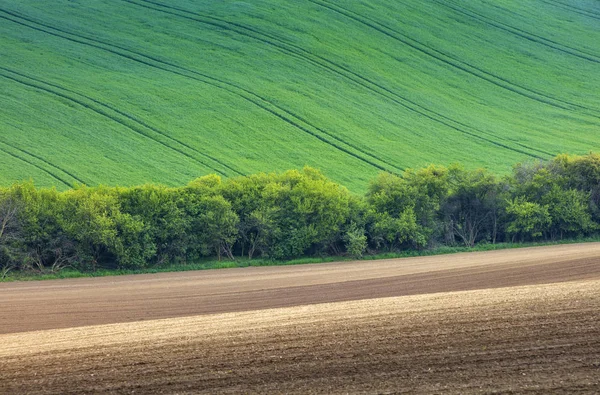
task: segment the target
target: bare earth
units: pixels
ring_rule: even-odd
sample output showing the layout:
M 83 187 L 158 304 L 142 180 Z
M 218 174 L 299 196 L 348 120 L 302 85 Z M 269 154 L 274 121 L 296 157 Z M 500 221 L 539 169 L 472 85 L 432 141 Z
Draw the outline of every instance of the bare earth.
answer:
M 22 283 L 0 284 L 0 393 L 79 393 L 86 392 L 131 393 L 442 393 L 600 393 L 600 243 L 582 244 L 382 261 L 242 269 Z

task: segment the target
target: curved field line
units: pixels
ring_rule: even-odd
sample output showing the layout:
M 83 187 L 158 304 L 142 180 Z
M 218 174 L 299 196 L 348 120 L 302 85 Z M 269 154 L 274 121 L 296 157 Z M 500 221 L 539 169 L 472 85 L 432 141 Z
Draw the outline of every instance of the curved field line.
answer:
M 46 164 L 51 167 L 52 167 L 69 176 L 78 182 L 82 184 L 86 184 L 86 182 L 71 172 L 57 165 L 38 155 L 19 147 L 4 140 L 0 140 L 4 144 L 10 147 L 36 159 Z M 8 123 L 11 126 L 22 131 L 21 127 Z
M 342 15 L 377 31 L 404 44 L 413 49 L 446 64 L 511 92 L 541 103 L 565 110 L 572 111 L 575 109 L 587 110 L 593 112 L 598 111 L 585 106 L 549 96 L 545 94 L 522 86 L 463 61 L 411 38 L 371 18 L 362 15 L 337 5 L 333 5 L 320 0 L 308 0 L 308 1 Z M 600 119 L 600 115 L 590 114 L 589 115 Z
M 0 11 L 27 22 L 17 20 L 1 15 L 0 18 L 5 19 L 23 26 L 70 41 L 100 49 L 136 62 L 216 87 L 244 99 L 287 123 L 321 141 L 322 142 L 380 170 L 386 171 L 390 170 L 324 137 L 318 133 L 308 128 L 312 128 L 345 145 L 351 146 L 338 137 L 311 124 L 297 115 L 275 104 L 262 96 L 230 82 L 224 81 L 190 69 L 147 55 L 122 47 L 72 33 L 38 22 L 30 20 L 24 17 L 0 8 Z M 51 29 L 62 33 L 57 33 L 45 29 Z M 29 24 L 43 26 L 44 28 L 33 26 Z M 302 126 L 300 122 L 309 126 Z M 62 34 L 76 37 L 69 37 Z
M 552 97 L 547 95 L 519 85 L 508 80 L 463 61 L 411 38 L 392 28 L 374 19 L 357 13 L 341 6 L 329 4 L 327 2 L 318 0 L 307 0 L 313 3 L 343 15 L 378 31 L 400 42 L 441 62 L 459 69 L 467 73 L 485 80 L 493 84 L 510 91 L 537 101 L 567 110 L 572 110 L 572 108 L 566 107 L 564 105 L 587 110 L 594 111 L 594 110 L 579 104 Z M 553 102 L 563 103 L 562 105 Z
M 6 154 L 30 165 L 36 168 L 49 175 L 69 188 L 73 186 L 73 185 L 61 177 L 57 175 L 49 170 L 29 160 L 28 160 L 21 156 L 0 147 L 0 151 Z M 32 155 L 26 151 L 0 140 L 0 144 L 3 144 L 26 155 L 29 155 L 41 160 L 45 163 L 59 170 L 63 171 L 63 170 L 40 158 L 36 156 Z M 81 181 L 76 178 L 76 180 Z
M 144 136 L 156 142 L 157 143 L 175 151 L 207 167 L 225 176 L 228 176 L 223 172 L 214 168 L 192 156 L 184 152 L 150 136 L 137 128 L 130 126 L 107 113 L 103 110 L 95 108 L 88 104 L 82 101 L 69 96 L 63 93 L 53 91 L 38 85 L 27 83 L 15 78 L 0 73 L 1 76 L 15 81 L 25 85 L 39 89 L 74 102 L 86 108 L 110 119 L 115 122 L 136 133 Z M 49 34 L 72 41 L 79 42 L 75 40 L 61 36 L 57 34 L 45 31 L 13 20 L 0 15 L 0 18 L 6 19 L 24 26 Z M 80 96 L 92 101 L 98 102 L 94 99 L 88 99 L 85 95 L 77 94 Z M 13 71 L 0 66 L 0 69 L 11 72 Z M 178 141 L 169 136 L 163 136 L 171 140 Z M 101 103 L 103 106 L 112 110 L 112 108 Z M 24 76 L 19 73 L 14 73 L 22 77 Z M 61 87 L 60 87 L 60 89 L 68 91 Z M 82 44 L 91 45 L 81 42 Z M 102 49 L 104 48 L 98 47 L 96 47 Z M 30 77 L 24 77 L 30 79 Z
M 132 0 L 122 0 L 136 5 L 194 21 L 229 30 L 239 34 L 273 46 L 285 53 L 296 57 L 350 80 L 356 84 L 373 92 L 403 107 L 428 119 L 474 138 L 482 140 L 493 145 L 539 159 L 543 158 L 529 152 L 521 150 L 482 136 L 484 134 L 490 134 L 425 107 L 355 72 L 330 60 L 311 53 L 300 47 L 258 30 L 241 24 L 171 6 L 148 0 L 138 0 L 143 2 L 188 14 L 184 15 L 162 9 L 140 4 Z M 551 153 L 521 144 L 515 143 L 523 148 L 551 156 Z M 473 130 L 478 133 L 471 133 L 455 125 Z M 395 166 L 371 154 L 369 154 L 384 163 Z
M 562 52 L 596 63 L 600 63 L 600 59 L 598 56 L 579 49 L 562 44 L 535 34 L 490 18 L 484 15 L 451 2 L 447 1 L 433 0 L 440 5 L 446 7 L 471 18 L 479 21 L 487 25 L 492 26 L 515 35 L 518 37 L 540 44 L 561 52 Z
M 313 132 L 302 126 L 289 117 L 299 120 L 322 133 L 346 145 L 350 145 L 339 138 L 311 124 L 293 113 L 278 106 L 264 98 L 248 90 L 233 84 L 162 60 L 121 47 L 78 35 L 37 22 L 29 20 L 21 16 L 2 10 L 0 10 L 14 16 L 25 20 L 31 23 L 39 25 L 71 35 L 79 37 L 79 40 L 64 36 L 25 24 L 20 22 L 16 22 L 0 15 L 0 18 L 4 18 L 33 29 L 81 44 L 91 46 L 143 64 L 152 67 L 201 82 L 224 90 L 248 101 L 297 128 L 309 134 L 325 143 L 381 170 L 389 171 L 389 170 L 342 147 Z M 172 67 L 177 70 L 174 70 L 156 65 L 119 52 L 115 50 L 86 42 L 80 39 L 92 41 L 97 43 L 129 52 L 152 61 Z M 235 90 L 236 89 L 241 91 L 254 97 L 249 97 Z M 203 78 L 198 78 L 185 73 L 186 72 Z M 263 103 L 266 103 L 276 109 L 269 108 Z M 282 111 L 285 115 L 279 114 L 276 110 Z
M 362 83 L 345 75 L 331 66 L 321 62 L 326 62 L 336 67 L 343 69 L 361 79 L 368 81 L 363 77 L 343 68 L 328 60 L 312 54 L 300 47 L 283 41 L 278 38 L 243 25 L 218 18 L 189 11 L 184 9 L 171 6 L 156 2 L 145 0 L 138 0 L 163 8 L 158 8 L 130 0 L 121 0 L 127 3 L 186 19 L 193 21 L 228 30 L 271 46 L 279 50 L 284 53 L 326 69 L 338 75 L 348 78 L 355 83 L 364 87 L 366 86 Z M 356 145 L 337 137 L 331 136 L 363 154 L 371 157 L 393 168 L 404 170 L 404 169 L 379 157 L 372 153 L 363 149 Z M 305 118 L 295 115 L 298 119 L 325 134 L 330 134 L 315 125 L 311 125 Z M 366 88 L 380 94 L 382 94 L 369 87 Z M 188 15 L 182 15 L 172 11 L 184 13 Z
M 132 115 L 122 111 L 115 107 L 88 96 L 56 84 L 51 83 L 40 79 L 32 77 L 16 71 L 0 66 L 0 69 L 20 76 L 61 90 L 73 94 L 91 101 L 120 115 L 162 136 L 179 144 L 200 155 L 208 158 L 239 175 L 243 175 L 242 173 L 232 167 L 209 155 L 204 153 L 173 137 L 153 126 L 152 126 Z M 214 170 L 219 172 L 216 168 L 210 167 L 206 164 L 198 161 L 200 163 Z M 153 138 L 144 134 L 145 136 L 154 140 Z M 111 117 L 111 120 L 115 121 L 116 120 Z
M 594 19 L 600 20 L 600 14 L 592 11 L 583 9 L 572 5 L 563 3 L 559 1 L 545 0 L 540 0 L 544 3 L 564 9 L 571 12 L 575 13 Z
M 101 108 L 97 108 L 82 100 L 73 97 L 67 94 L 44 86 L 40 82 L 35 83 L 24 81 L 22 76 L 19 78 L 12 77 L 4 73 L 0 72 L 0 76 L 12 80 L 16 82 L 45 92 L 62 98 L 77 104 L 83 107 L 109 119 L 134 132 L 147 138 L 163 146 L 187 157 L 225 176 L 228 176 L 221 171 L 212 167 L 180 149 L 171 146 L 162 141 L 158 140 L 142 130 L 140 128 L 129 125 Z M 1 70 L 7 70 L 6 68 L 0 67 Z

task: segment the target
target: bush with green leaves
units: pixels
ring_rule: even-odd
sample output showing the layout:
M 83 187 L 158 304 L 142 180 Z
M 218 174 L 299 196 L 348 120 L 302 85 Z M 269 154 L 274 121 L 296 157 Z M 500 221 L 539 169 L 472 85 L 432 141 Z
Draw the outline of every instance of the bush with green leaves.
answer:
M 208 257 L 286 259 L 314 255 L 344 255 L 359 259 L 368 252 L 423 249 L 429 246 L 462 244 L 467 247 L 500 241 L 554 240 L 590 235 L 599 230 L 600 158 L 596 153 L 584 156 L 559 155 L 551 161 L 517 164 L 510 175 L 499 178 L 483 169 L 470 170 L 457 165 L 428 167 L 404 172 L 401 176 L 384 172 L 373 180 L 366 196 L 355 195 L 311 167 L 279 173 L 259 174 L 223 179 L 216 175 L 202 176 L 179 188 L 154 185 L 127 187 L 89 187 L 81 185 L 63 192 L 52 189 L 38 189 L 29 181 L 0 189 L 0 278 L 15 270 L 24 270 L 38 273 L 55 272 L 67 267 L 85 271 L 101 269 L 139 269 L 154 266 L 191 262 Z

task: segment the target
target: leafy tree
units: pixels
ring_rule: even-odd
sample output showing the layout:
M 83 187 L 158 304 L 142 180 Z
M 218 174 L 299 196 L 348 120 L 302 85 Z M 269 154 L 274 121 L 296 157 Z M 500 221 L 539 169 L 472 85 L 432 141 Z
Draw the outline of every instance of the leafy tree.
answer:
M 121 212 L 116 190 L 103 187 L 93 188 L 82 186 L 64 193 L 65 203 L 62 219 L 62 226 L 68 236 L 74 241 L 78 259 L 84 266 L 94 270 L 100 265 L 110 267 L 143 267 L 154 251 L 146 249 L 140 237 L 144 229 L 143 222 L 127 214 Z
M 374 181 L 370 184 L 366 199 L 376 212 L 381 213 L 386 213 L 393 217 L 399 217 L 402 212 L 408 207 L 414 207 L 415 203 L 415 197 L 416 191 L 409 185 L 405 179 L 389 173 L 380 173 Z
M 497 233 L 498 214 L 500 205 L 500 186 L 495 177 L 485 170 L 481 169 L 473 171 L 467 171 L 459 166 L 452 166 L 449 174 L 450 192 L 443 206 L 442 211 L 449 229 L 452 233 L 452 240 L 457 236 L 466 247 L 473 247 L 477 241 L 486 240 L 495 241 Z
M 222 184 L 222 178 L 214 174 L 210 174 L 205 176 L 200 177 L 188 183 L 186 190 L 192 190 L 196 193 L 202 195 L 213 195 L 217 193 Z
M 509 201 L 506 210 L 511 220 L 507 223 L 507 233 L 513 236 L 513 241 L 515 236 L 520 235 L 522 240 L 527 239 L 534 239 L 541 238 L 544 233 L 548 231 L 552 223 L 552 219 L 547 205 L 542 205 L 534 202 L 530 202 L 521 197 Z
M 20 226 L 18 219 L 20 213 L 22 209 L 22 204 L 11 194 L 9 190 L 4 189 L 0 189 L 0 243 L 4 244 L 12 238 L 14 238 L 19 231 Z
M 416 217 L 413 207 L 408 207 L 396 218 L 387 213 L 376 213 L 370 227 L 370 235 L 372 240 L 377 248 L 383 247 L 390 252 L 407 244 L 413 248 L 423 248 L 427 243 L 427 232 L 424 231 L 421 225 L 417 224 Z
M 244 221 L 240 221 L 239 232 L 243 242 L 248 245 L 248 258 L 252 259 L 255 253 L 258 252 L 264 255 L 268 255 L 269 249 L 273 239 L 277 234 L 277 228 L 275 220 L 278 210 L 274 207 L 261 207 L 253 211 L 246 217 Z
M 277 258 L 301 256 L 310 251 L 317 252 L 323 251 L 337 240 L 350 212 L 350 194 L 346 189 L 330 181 L 315 169 L 305 167 L 302 172 L 296 171 L 288 171 L 279 176 L 275 183 L 270 183 L 265 190 L 264 195 L 277 209 L 275 220 L 277 224 L 278 230 L 272 250 L 272 255 Z
M 76 260 L 73 241 L 65 232 L 62 225 L 62 217 L 64 210 L 64 199 L 62 194 L 53 189 L 36 189 L 32 182 L 16 184 L 10 189 L 14 199 L 18 200 L 21 207 L 19 218 L 22 234 L 20 252 L 23 269 L 32 269 L 42 272 L 48 271 L 55 272 L 74 264 Z
M 533 162 L 519 163 L 514 166 L 512 177 L 508 178 L 512 194 L 515 196 L 522 196 L 532 201 L 538 201 L 547 193 L 548 193 L 554 184 L 560 184 L 561 177 L 550 169 L 547 162 L 539 161 Z
M 23 208 L 22 202 L 15 197 L 11 189 L 0 189 L 0 278 L 4 278 L 9 272 L 18 267 L 20 245 L 22 241 L 22 226 L 20 220 L 19 221 Z
M 367 237 L 365 234 L 365 229 L 362 227 L 360 227 L 353 222 L 348 228 L 344 236 L 344 241 L 346 246 L 346 250 L 349 255 L 354 258 L 361 258 L 363 255 L 367 248 Z
M 141 244 L 149 256 L 149 263 L 159 265 L 169 262 L 181 262 L 186 260 L 188 247 L 186 230 L 187 222 L 185 216 L 185 210 L 178 204 L 181 188 L 169 188 L 162 186 L 146 185 L 132 188 L 121 188 L 117 191 L 122 213 L 130 215 L 137 220 L 143 223 L 143 229 L 140 235 Z
M 558 155 L 551 163 L 552 168 L 564 178 L 564 187 L 568 189 L 574 189 L 586 193 L 588 198 L 590 212 L 594 221 L 600 222 L 600 155 L 595 153 L 591 153 L 583 156 L 569 155 Z
M 552 219 L 550 231 L 552 238 L 584 234 L 596 229 L 597 226 L 592 220 L 588 204 L 589 194 L 572 189 L 566 190 L 554 185 L 550 191 L 542 197 L 541 203 L 548 207 L 548 212 Z
M 448 170 L 444 167 L 430 166 L 419 170 L 408 170 L 400 177 L 387 173 L 382 173 L 371 183 L 367 196 L 367 201 L 372 207 L 374 211 L 372 222 L 369 226 L 369 234 L 373 243 L 377 247 L 382 245 L 389 249 L 399 248 L 403 244 L 416 248 L 423 248 L 435 233 L 441 231 L 442 225 L 438 215 L 442 203 L 447 197 L 449 188 L 448 179 Z
M 590 197 L 594 192 L 596 157 L 576 157 L 561 155 L 549 162 L 536 162 L 532 164 L 515 166 L 514 176 L 511 181 L 511 195 L 527 202 L 535 203 L 546 209 L 552 221 L 542 230 L 548 237 L 552 238 L 585 234 L 597 229 L 597 225 L 593 220 L 592 213 L 595 206 Z
M 276 219 L 278 209 L 275 205 L 273 197 L 265 193 L 267 185 L 278 182 L 275 174 L 266 174 L 262 173 L 243 177 L 237 177 L 226 180 L 221 186 L 219 191 L 224 198 L 231 203 L 232 209 L 237 215 L 239 219 L 237 244 L 239 253 L 243 255 L 247 254 L 251 260 L 256 253 L 263 255 L 269 255 L 271 246 L 278 230 Z
M 238 231 L 237 227 L 239 219 L 237 215 L 232 211 L 231 204 L 220 195 L 210 196 L 204 196 L 193 191 L 188 191 L 182 197 L 183 207 L 186 211 L 187 219 L 187 228 L 188 240 L 191 257 L 198 256 L 207 256 L 215 253 L 220 261 L 222 253 L 225 253 L 229 258 L 234 259 L 232 251 L 232 247 L 236 240 Z

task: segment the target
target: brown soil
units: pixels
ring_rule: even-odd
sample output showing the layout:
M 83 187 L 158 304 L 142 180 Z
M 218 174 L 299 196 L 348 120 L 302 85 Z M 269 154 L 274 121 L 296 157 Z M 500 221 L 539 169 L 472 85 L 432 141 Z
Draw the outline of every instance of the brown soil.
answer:
M 318 393 L 524 393 L 600 393 L 600 243 L 383 261 L 105 278 L 0 285 L 0 295 L 4 303 L 0 316 L 0 393 Z M 103 323 L 108 325 L 80 326 Z
M 294 307 L 290 308 L 192 317 L 3 335 L 0 350 L 0 393 L 69 393 L 92 392 L 134 393 L 292 393 L 404 392 L 433 393 L 516 392 L 563 393 L 600 391 L 600 281 L 594 281 L 412 296 Z
M 5 333 L 168 318 L 206 314 L 243 311 L 331 302 L 409 295 L 559 282 L 588 279 L 600 279 L 600 243 L 581 244 L 469 253 L 413 258 L 293 266 L 263 267 L 65 280 L 0 284 L 0 298 L 3 304 L 0 314 L 0 334 Z

